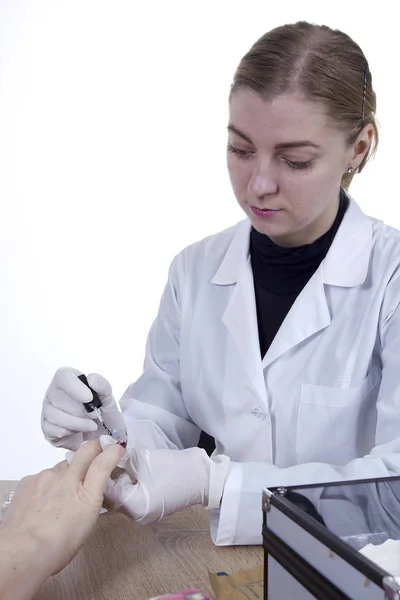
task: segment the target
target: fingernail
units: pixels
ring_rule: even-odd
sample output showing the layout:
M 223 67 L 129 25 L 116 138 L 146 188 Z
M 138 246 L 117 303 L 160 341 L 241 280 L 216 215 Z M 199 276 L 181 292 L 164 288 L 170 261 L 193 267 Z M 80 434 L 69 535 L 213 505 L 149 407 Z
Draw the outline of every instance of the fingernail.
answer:
M 65 455 L 65 459 L 67 460 L 68 464 L 70 464 L 73 458 L 74 454 L 75 453 L 71 451 L 67 451 Z
M 107 446 L 114 444 L 117 444 L 117 441 L 113 438 L 111 436 L 105 435 L 101 435 L 99 439 L 100 439 L 100 444 L 102 448 L 103 452 Z

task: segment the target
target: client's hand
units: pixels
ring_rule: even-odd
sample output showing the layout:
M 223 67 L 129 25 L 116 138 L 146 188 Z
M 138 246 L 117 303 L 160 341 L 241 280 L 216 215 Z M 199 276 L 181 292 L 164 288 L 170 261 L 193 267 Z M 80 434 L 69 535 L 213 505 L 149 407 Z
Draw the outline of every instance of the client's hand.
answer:
M 111 473 L 124 455 L 124 449 L 118 444 L 110 445 L 103 453 L 99 440 L 93 440 L 82 445 L 74 455 L 70 465 L 65 461 L 38 474 L 22 479 L 17 488 L 4 520 L 0 526 L 0 598 L 16 600 L 30 598 L 44 580 L 49 576 L 58 572 L 66 566 L 76 554 L 96 523 L 103 500 L 103 494 Z

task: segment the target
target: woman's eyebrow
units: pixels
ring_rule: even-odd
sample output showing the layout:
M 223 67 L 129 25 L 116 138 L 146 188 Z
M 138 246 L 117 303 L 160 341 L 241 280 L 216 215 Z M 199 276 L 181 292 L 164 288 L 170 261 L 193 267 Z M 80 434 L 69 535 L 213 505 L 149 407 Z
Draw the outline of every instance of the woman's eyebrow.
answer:
M 251 139 L 239 130 L 233 125 L 232 124 L 228 124 L 227 129 L 232 132 L 237 134 L 237 135 L 241 137 L 245 140 L 250 143 L 252 143 Z
M 293 148 L 304 147 L 310 147 L 315 148 L 320 150 L 321 146 L 311 141 L 307 140 L 298 140 L 300 141 L 284 142 L 276 145 L 275 148 L 276 150 Z M 242 138 L 246 141 L 252 144 L 251 139 L 233 125 L 229 124 L 227 128 L 229 132 L 230 131 L 236 134 Z

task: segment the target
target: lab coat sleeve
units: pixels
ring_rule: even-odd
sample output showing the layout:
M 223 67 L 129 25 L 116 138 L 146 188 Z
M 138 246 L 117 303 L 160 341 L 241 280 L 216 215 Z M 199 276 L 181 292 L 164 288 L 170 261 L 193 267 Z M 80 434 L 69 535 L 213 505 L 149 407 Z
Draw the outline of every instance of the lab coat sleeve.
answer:
M 147 340 L 143 373 L 137 381 L 129 386 L 120 402 L 128 433 L 128 444 L 137 448 L 164 448 L 181 449 L 196 446 L 200 435 L 200 430 L 192 421 L 186 409 L 181 391 L 180 378 L 179 342 L 180 334 L 181 304 L 184 293 L 185 278 L 184 273 L 184 258 L 182 253 L 175 258 L 170 267 L 168 280 L 162 296 L 157 317 L 150 330 Z
M 221 508 L 212 515 L 211 531 L 214 542 L 218 545 L 260 544 L 262 524 L 262 490 L 269 487 L 300 485 L 382 477 L 400 475 L 400 311 L 397 305 L 400 295 L 396 294 L 394 305 L 386 309 L 378 333 L 381 345 L 382 379 L 377 404 L 377 421 L 375 444 L 368 455 L 357 458 L 344 465 L 331 465 L 317 462 L 293 465 L 287 468 L 280 468 L 274 465 L 259 462 L 243 463 L 231 463 L 225 484 Z

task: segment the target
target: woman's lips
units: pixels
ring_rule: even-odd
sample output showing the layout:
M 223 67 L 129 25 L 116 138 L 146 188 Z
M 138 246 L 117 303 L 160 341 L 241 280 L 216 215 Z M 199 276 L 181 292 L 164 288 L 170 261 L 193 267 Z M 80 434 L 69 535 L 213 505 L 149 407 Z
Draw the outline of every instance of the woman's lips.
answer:
M 271 217 L 275 215 L 281 211 L 281 209 L 270 209 L 268 208 L 262 209 L 255 206 L 250 206 L 251 209 L 253 213 L 257 216 L 264 218 Z

